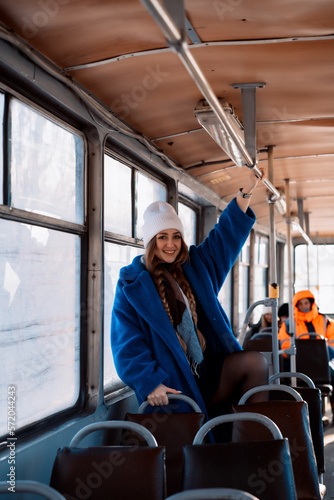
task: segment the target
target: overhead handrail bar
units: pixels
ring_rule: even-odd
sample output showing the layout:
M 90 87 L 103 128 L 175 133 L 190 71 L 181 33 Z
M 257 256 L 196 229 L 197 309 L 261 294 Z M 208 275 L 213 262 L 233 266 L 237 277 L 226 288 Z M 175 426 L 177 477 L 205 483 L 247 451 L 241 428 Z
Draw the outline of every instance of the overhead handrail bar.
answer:
M 228 131 L 237 149 L 245 158 L 248 167 L 252 169 L 257 177 L 261 180 L 268 190 L 272 192 L 275 199 L 279 198 L 280 194 L 268 179 L 264 178 L 262 173 L 253 161 L 243 142 L 230 125 L 220 104 L 210 85 L 191 53 L 185 36 L 166 10 L 157 0 L 140 0 L 150 13 L 163 32 L 171 49 L 177 53 L 186 68 L 219 121 L 222 126 Z M 183 17 L 185 20 L 184 9 L 184 1 L 177 0 L 177 3 L 173 2 L 174 11 L 178 10 L 179 19 L 182 8 Z
M 274 187 L 268 179 L 264 177 L 265 178 L 260 178 L 262 182 L 272 194 L 271 200 L 274 201 L 278 200 L 280 198 L 280 194 L 278 190 Z
M 309 246 L 312 246 L 313 244 L 312 240 L 311 239 L 306 232 L 305 232 L 296 218 L 291 218 L 291 220 L 290 222 L 301 235 Z

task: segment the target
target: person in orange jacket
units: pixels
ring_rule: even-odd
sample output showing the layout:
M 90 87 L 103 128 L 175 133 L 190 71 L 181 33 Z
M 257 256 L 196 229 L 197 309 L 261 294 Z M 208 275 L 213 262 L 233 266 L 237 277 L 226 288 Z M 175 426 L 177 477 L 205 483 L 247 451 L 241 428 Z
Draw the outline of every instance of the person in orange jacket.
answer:
M 330 347 L 334 348 L 334 322 L 319 312 L 318 308 L 315 302 L 315 298 L 310 290 L 304 290 L 296 293 L 293 298 L 294 317 L 296 325 L 296 337 L 306 333 L 312 334 L 312 332 L 319 334 L 326 338 L 333 345 Z M 283 322 L 279 331 L 278 337 L 281 342 L 281 348 L 284 349 L 290 347 L 289 320 Z M 305 340 L 311 336 L 304 336 Z
M 296 338 L 302 334 L 309 333 L 302 337 L 306 339 L 311 337 L 315 333 L 319 334 L 327 339 L 328 343 L 329 361 L 329 368 L 331 383 L 334 386 L 334 322 L 318 311 L 314 296 L 309 290 L 304 290 L 296 293 L 293 298 L 293 304 L 294 316 L 296 327 Z M 289 318 L 281 326 L 279 332 L 278 337 L 281 342 L 281 349 L 286 349 L 290 346 L 289 325 Z M 284 364 L 284 370 L 290 371 L 290 362 L 285 355 Z M 333 415 L 333 424 L 334 422 L 334 394 L 330 394 L 330 399 Z

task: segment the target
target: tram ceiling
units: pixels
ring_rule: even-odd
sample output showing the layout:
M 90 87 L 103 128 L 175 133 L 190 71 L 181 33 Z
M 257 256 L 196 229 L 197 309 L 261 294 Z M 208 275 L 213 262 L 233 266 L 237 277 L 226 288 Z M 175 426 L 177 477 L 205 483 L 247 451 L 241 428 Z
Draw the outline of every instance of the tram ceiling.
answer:
M 327 236 L 333 232 L 334 206 L 334 6 L 333 0 L 286 0 L 279 2 L 272 0 L 215 1 L 189 0 L 185 2 L 190 50 L 217 97 L 225 100 L 232 105 L 239 120 L 243 123 L 241 91 L 233 87 L 234 82 L 265 82 L 265 87 L 256 89 L 256 143 L 259 154 L 259 166 L 267 167 L 267 147 L 274 144 L 274 186 L 283 193 L 286 180 L 290 179 L 291 213 L 298 214 L 298 199 L 303 199 L 304 210 L 309 214 L 310 236 Z M 236 167 L 223 151 L 199 125 L 193 110 L 203 96 L 178 57 L 169 47 L 157 24 L 139 0 L 102 0 L 93 3 L 89 0 L 0 0 L 0 20 L 45 56 L 144 136 L 182 168 L 228 201 L 233 197 L 247 175 L 247 167 Z M 261 224 L 268 224 L 267 188 L 262 184 L 253 198 L 252 205 Z M 285 233 L 285 216 L 277 215 L 276 225 L 279 232 Z

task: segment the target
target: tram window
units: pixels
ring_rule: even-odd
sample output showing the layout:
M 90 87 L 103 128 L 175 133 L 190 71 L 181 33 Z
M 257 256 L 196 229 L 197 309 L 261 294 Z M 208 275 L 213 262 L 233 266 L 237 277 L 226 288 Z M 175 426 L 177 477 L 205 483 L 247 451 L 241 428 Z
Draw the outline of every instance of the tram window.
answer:
M 1 281 L 3 285 L 0 289 L 1 316 L 0 331 L 0 351 L 1 381 L 2 388 L 15 385 L 17 413 L 16 428 L 19 429 L 75 405 L 79 396 L 79 371 L 80 297 L 80 263 L 81 245 L 80 236 L 33 225 L 0 219 L 0 232 L 6 243 L 0 245 L 0 268 L 2 272 Z M 6 391 L 2 390 L 0 396 L 0 435 L 7 434 L 7 420 L 5 412 L 7 406 Z
M 105 262 L 104 305 L 104 384 L 106 389 L 117 389 L 120 385 L 124 385 L 120 380 L 117 375 L 113 361 L 110 340 L 110 334 L 111 316 L 116 286 L 120 269 L 131 262 L 135 256 L 143 253 L 143 249 L 130 246 L 114 244 L 106 242 L 105 245 Z
M 250 238 L 248 237 L 243 247 L 242 248 L 240 255 L 240 262 L 249 265 L 250 261 Z
M 135 226 L 135 237 L 141 240 L 142 236 L 143 215 L 146 208 L 150 203 L 158 200 L 161 201 L 167 201 L 167 191 L 166 186 L 156 180 L 144 175 L 140 172 L 136 172 L 136 200 L 135 205 L 136 209 Z
M 126 236 L 132 237 L 132 225 L 131 202 L 131 178 L 132 172 L 130 167 L 105 154 L 104 159 L 104 222 L 105 230 Z
M 0 204 L 3 204 L 3 153 L 2 155 L 3 147 L 3 137 L 4 133 L 3 132 L 4 126 L 3 122 L 4 116 L 4 94 L 0 93 L 0 121 L 1 125 L 0 134 L 0 153 L 1 151 L 0 158 Z
M 231 321 L 232 317 L 232 272 L 230 271 L 227 276 L 221 289 L 218 295 L 218 299 L 226 313 L 230 321 Z
M 250 259 L 250 237 L 248 237 L 242 249 L 239 260 L 239 316 L 238 320 L 240 327 L 243 322 L 248 308 L 249 296 L 249 281 Z
M 269 238 L 266 236 L 256 234 L 255 238 L 254 257 L 254 302 L 266 298 L 268 295 L 268 260 Z M 261 307 L 256 307 L 253 313 L 253 321 L 254 323 L 258 322 L 261 316 L 262 312 Z
M 143 214 L 147 206 L 152 202 L 159 200 L 167 201 L 167 189 L 164 184 L 130 166 L 125 165 L 105 154 L 105 172 L 104 176 L 105 202 L 105 229 L 125 237 L 122 245 L 109 241 L 111 235 L 107 235 L 104 247 L 105 255 L 104 309 L 104 386 L 107 391 L 115 390 L 124 385 L 118 377 L 114 366 L 110 342 L 110 333 L 111 315 L 117 281 L 121 267 L 130 264 L 134 257 L 144 253 L 143 247 L 128 245 L 128 238 L 133 237 L 141 240 L 142 234 Z M 134 226 L 134 234 L 131 233 Z
M 105 155 L 104 166 L 104 226 L 106 231 L 138 239 L 142 239 L 142 234 L 143 214 L 148 204 L 157 200 L 166 201 L 167 197 L 167 190 L 165 185 L 158 181 L 126 165 L 109 155 Z
M 244 265 L 240 265 L 239 272 L 239 319 L 238 317 L 239 324 L 239 329 L 243 323 L 248 307 L 248 303 L 249 291 L 248 287 L 249 279 L 249 267 Z
M 268 259 L 269 237 L 257 234 L 256 234 L 255 241 L 255 264 L 265 265 L 268 266 Z
M 283 245 L 283 284 L 281 285 L 280 294 L 281 301 L 280 302 L 284 303 L 289 302 L 290 279 L 289 268 L 289 258 L 288 245 Z M 281 258 L 278 262 L 282 262 Z M 281 248 L 281 245 L 279 245 L 278 248 Z
M 11 98 L 9 113 L 9 154 L 10 164 L 9 168 L 11 189 L 10 198 L 10 205 L 17 208 L 67 221 L 83 224 L 84 218 L 84 146 L 82 137 L 64 128 L 15 98 Z
M 295 292 L 306 289 L 308 289 L 314 294 L 316 303 L 319 308 L 320 312 L 327 314 L 334 314 L 334 304 L 332 298 L 334 295 L 334 285 L 333 281 L 334 271 L 334 245 L 328 244 L 322 244 L 309 246 L 302 244 L 295 247 Z
M 195 211 L 191 208 L 184 204 L 179 202 L 178 205 L 178 214 L 183 223 L 184 231 L 185 241 L 188 247 L 191 245 L 196 245 L 196 241 L 197 219 L 197 215 Z

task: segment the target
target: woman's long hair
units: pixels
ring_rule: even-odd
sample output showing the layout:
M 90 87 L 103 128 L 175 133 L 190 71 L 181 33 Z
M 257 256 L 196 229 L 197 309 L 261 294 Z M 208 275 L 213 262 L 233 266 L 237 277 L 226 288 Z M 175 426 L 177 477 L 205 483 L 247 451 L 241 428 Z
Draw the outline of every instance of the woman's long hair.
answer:
M 197 318 L 196 304 L 194 296 L 190 286 L 183 272 L 182 266 L 189 258 L 188 248 L 182 236 L 181 236 L 181 249 L 175 260 L 170 266 L 169 271 L 170 273 L 179 285 L 188 300 L 190 309 L 196 332 L 202 351 L 205 349 L 205 341 L 204 337 L 197 327 L 198 317 Z M 146 267 L 150 274 L 155 284 L 163 305 L 172 324 L 174 326 L 174 323 L 166 297 L 165 287 L 163 281 L 164 265 L 156 256 L 156 237 L 153 237 L 147 245 L 145 257 L 146 259 Z M 174 327 L 180 342 L 183 349 L 186 353 L 187 348 L 185 343 L 178 333 L 175 327 Z
M 272 322 L 269 322 L 265 316 L 265 314 L 262 314 L 261 321 L 261 329 L 265 328 L 269 328 L 272 327 Z

